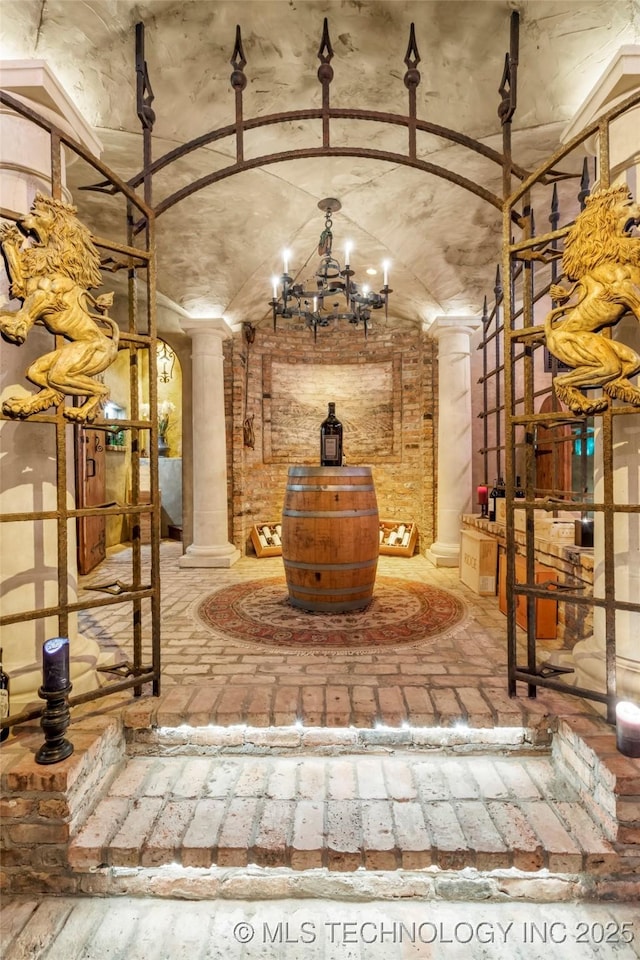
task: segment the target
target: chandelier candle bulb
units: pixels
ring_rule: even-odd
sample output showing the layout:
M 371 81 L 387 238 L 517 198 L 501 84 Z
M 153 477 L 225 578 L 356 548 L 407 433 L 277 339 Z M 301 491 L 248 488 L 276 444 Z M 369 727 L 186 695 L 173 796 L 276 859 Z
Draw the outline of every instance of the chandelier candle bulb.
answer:
M 382 265 L 383 267 L 383 285 L 384 287 L 388 286 L 388 282 L 389 276 L 388 278 L 389 268 L 389 261 L 384 260 Z
M 620 701 L 616 707 L 616 743 L 618 751 L 627 757 L 640 758 L 640 706 L 628 701 Z
M 277 301 L 278 289 L 278 279 L 275 275 L 272 278 L 272 283 L 273 299 Z
M 50 692 L 65 690 L 70 684 L 69 663 L 69 638 L 58 637 L 47 640 L 43 645 L 43 689 Z

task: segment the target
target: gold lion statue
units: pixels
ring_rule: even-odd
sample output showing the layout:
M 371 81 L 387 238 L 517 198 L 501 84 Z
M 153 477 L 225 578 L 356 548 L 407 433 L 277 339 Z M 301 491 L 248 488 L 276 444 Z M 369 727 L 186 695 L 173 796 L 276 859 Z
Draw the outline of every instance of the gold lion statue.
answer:
M 0 226 L 0 242 L 10 284 L 10 296 L 23 302 L 18 311 L 0 311 L 0 333 L 11 343 L 22 344 L 33 324 L 42 324 L 50 333 L 64 337 L 69 342 L 37 359 L 26 371 L 25 377 L 41 389 L 30 397 L 9 397 L 1 407 L 6 416 L 24 418 L 61 403 L 65 395 L 87 398 L 79 407 L 65 406 L 63 415 L 70 421 L 92 422 L 109 396 L 108 388 L 92 378 L 107 368 L 117 356 L 119 335 L 118 325 L 105 313 L 114 300 L 112 292 L 94 299 L 89 290 L 101 285 L 100 260 L 88 230 L 76 217 L 77 208 L 38 193 L 27 216 L 17 223 Z M 98 324 L 108 326 L 108 333 L 103 332 Z
M 562 261 L 563 270 L 572 284 L 569 289 L 553 284 L 549 293 L 560 304 L 548 313 L 544 325 L 546 345 L 554 356 L 573 369 L 554 378 L 554 389 L 560 401 L 576 414 L 590 415 L 606 409 L 612 397 L 640 408 L 640 390 L 629 381 L 640 371 L 640 357 L 628 346 L 599 334 L 604 328 L 612 327 L 630 310 L 640 322 L 640 237 L 631 235 L 634 227 L 640 224 L 640 208 L 624 184 L 596 191 L 586 199 L 585 206 L 567 235 Z M 581 393 L 581 389 L 601 387 L 606 395 L 593 401 Z

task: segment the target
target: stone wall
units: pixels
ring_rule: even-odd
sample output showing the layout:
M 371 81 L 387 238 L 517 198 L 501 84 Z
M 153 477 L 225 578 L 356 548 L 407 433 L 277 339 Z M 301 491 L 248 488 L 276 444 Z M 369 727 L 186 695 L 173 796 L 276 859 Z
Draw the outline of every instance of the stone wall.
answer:
M 248 346 L 241 331 L 225 344 L 225 401 L 227 405 L 227 438 L 232 481 L 230 492 L 231 540 L 243 552 L 251 552 L 250 531 L 254 523 L 280 519 L 289 465 L 299 464 L 319 465 L 319 426 L 326 415 L 328 400 L 336 401 L 336 412 L 344 424 L 344 445 L 348 466 L 372 466 L 381 519 L 415 520 L 419 531 L 419 548 L 422 552 L 433 542 L 435 531 L 435 467 L 434 410 L 437 385 L 434 375 L 436 344 L 415 325 L 391 331 L 381 322 L 365 339 L 362 328 L 342 323 L 339 329 L 320 329 L 316 340 L 307 328 L 286 328 L 281 320 L 276 332 L 269 326 L 258 326 L 253 343 Z M 246 418 L 252 418 L 255 447 L 245 445 L 243 426 Z

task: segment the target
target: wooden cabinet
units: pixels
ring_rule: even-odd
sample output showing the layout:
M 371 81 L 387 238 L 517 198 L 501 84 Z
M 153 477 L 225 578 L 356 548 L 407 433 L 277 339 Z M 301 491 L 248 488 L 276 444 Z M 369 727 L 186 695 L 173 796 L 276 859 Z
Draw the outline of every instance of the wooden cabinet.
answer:
M 536 598 L 535 605 L 536 639 L 554 639 L 557 634 L 557 601 L 544 598 Z M 504 549 L 500 549 L 499 558 L 499 607 L 502 613 L 507 614 L 506 577 L 506 553 Z M 534 575 L 536 584 L 550 580 L 557 581 L 556 570 L 535 562 Z M 522 629 L 527 629 L 527 598 L 523 595 L 517 595 L 516 622 Z M 526 583 L 526 558 L 520 554 L 515 556 L 515 571 L 516 583 Z

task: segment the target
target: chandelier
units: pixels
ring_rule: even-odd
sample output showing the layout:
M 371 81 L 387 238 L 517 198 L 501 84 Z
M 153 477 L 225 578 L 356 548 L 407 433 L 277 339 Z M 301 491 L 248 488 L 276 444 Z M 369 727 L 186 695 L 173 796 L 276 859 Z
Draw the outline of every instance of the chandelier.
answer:
M 159 382 L 167 383 L 172 380 L 176 356 L 174 352 L 165 341 L 159 340 L 157 344 L 157 370 Z
M 362 323 L 366 338 L 372 311 L 385 308 L 385 319 L 388 314 L 388 295 L 393 291 L 388 287 L 389 261 L 383 261 L 383 288 L 378 292 L 373 291 L 366 285 L 357 285 L 353 279 L 355 273 L 350 267 L 351 246 L 347 243 L 345 247 L 345 265 L 343 269 L 332 253 L 332 214 L 341 209 L 341 202 L 333 197 L 319 201 L 318 206 L 325 214 L 325 223 L 318 246 L 318 254 L 321 258 L 315 277 L 305 285 L 294 282 L 289 273 L 290 251 L 283 252 L 283 274 L 272 278 L 273 296 L 270 302 L 273 313 L 273 323 L 275 332 L 277 318 L 301 317 L 314 332 L 315 339 L 318 327 L 327 327 L 332 321 L 345 320 L 356 325 Z

